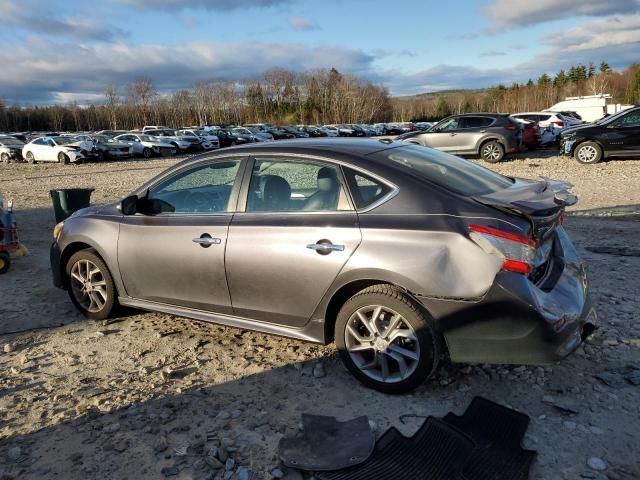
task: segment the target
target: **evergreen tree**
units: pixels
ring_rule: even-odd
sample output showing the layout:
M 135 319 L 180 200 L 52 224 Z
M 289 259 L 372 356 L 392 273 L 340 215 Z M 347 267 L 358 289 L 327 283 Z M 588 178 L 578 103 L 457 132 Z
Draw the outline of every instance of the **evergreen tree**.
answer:
M 534 83 L 532 79 L 530 78 L 526 84 L 528 88 L 529 87 L 535 86 L 534 85 Z
M 560 70 L 556 76 L 553 81 L 553 85 L 557 87 L 563 87 L 568 82 L 568 78 L 564 70 Z
M 594 76 L 595 74 L 595 66 L 593 62 L 590 62 L 588 68 L 587 73 L 587 77 L 590 78 Z
M 550 84 L 551 82 L 551 80 L 549 76 L 545 73 L 539 77 L 537 82 L 539 86 L 546 86 Z
M 599 69 L 601 73 L 607 73 L 611 72 L 611 68 L 607 62 L 603 61 L 602 61 L 600 65 Z

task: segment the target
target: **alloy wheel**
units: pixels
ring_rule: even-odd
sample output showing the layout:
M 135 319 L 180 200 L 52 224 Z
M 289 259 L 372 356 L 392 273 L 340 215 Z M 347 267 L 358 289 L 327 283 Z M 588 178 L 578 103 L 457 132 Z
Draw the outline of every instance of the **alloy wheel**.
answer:
M 105 278 L 99 267 L 89 260 L 79 260 L 73 266 L 71 270 L 70 277 L 71 288 L 76 301 L 89 312 L 96 313 L 101 311 L 107 303 L 108 299 L 107 283 Z
M 594 161 L 598 156 L 598 152 L 594 146 L 590 145 L 585 145 L 579 148 L 578 155 L 579 161 L 586 163 L 590 163 Z
M 489 144 L 484 147 L 483 152 L 483 158 L 491 160 L 496 160 L 500 159 L 501 155 L 500 147 L 494 144 Z
M 406 379 L 412 375 L 418 366 L 420 355 L 420 346 L 415 331 L 407 321 L 398 313 L 386 307 L 378 305 L 361 307 L 349 318 L 345 330 L 345 346 L 354 364 L 366 375 L 374 380 L 386 383 L 395 383 Z

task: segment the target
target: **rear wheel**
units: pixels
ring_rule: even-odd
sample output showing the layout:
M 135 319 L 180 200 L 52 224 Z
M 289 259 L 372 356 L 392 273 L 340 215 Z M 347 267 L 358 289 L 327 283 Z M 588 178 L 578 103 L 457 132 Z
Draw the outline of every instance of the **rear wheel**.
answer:
M 579 162 L 585 164 L 593 164 L 597 163 L 602 160 L 603 153 L 602 148 L 595 142 L 588 141 L 582 143 L 577 146 L 574 152 L 574 158 Z
M 344 304 L 339 313 L 336 323 L 336 343 L 342 360 L 349 371 L 365 385 L 385 393 L 403 393 L 414 389 L 434 374 L 439 358 L 440 343 L 431 318 L 409 295 L 390 285 L 374 285 L 356 294 Z
M 504 148 L 499 142 L 495 141 L 490 141 L 485 143 L 481 146 L 480 153 L 482 159 L 490 163 L 495 163 L 499 162 L 504 158 L 505 152 Z
M 1 253 L 0 251 L 0 274 L 2 274 L 6 273 L 9 269 L 11 264 L 10 257 L 9 253 L 7 252 L 2 251 Z
M 3 152 L 0 156 L 0 161 L 1 159 L 2 163 L 8 164 L 10 162 L 10 158 L 8 154 L 9 153 Z
M 36 163 L 35 158 L 32 152 L 31 151 L 27 151 L 29 152 L 26 152 L 26 158 L 27 162 L 31 164 L 35 164 Z
M 144 158 L 148 159 L 149 158 L 152 156 L 152 151 L 150 148 L 146 147 L 143 150 L 142 154 Z
M 105 263 L 92 250 L 82 250 L 72 255 L 68 261 L 65 270 L 69 283 L 68 293 L 75 306 L 82 314 L 91 319 L 100 320 L 107 318 L 111 313 L 116 305 L 116 292 L 112 277 Z

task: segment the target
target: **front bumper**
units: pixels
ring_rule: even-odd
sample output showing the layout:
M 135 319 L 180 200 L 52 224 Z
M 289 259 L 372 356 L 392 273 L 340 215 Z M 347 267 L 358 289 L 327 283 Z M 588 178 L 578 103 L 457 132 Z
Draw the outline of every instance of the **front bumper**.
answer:
M 568 138 L 560 137 L 560 141 L 559 150 L 560 155 L 565 155 L 572 156 L 573 154 L 574 148 L 577 143 L 577 138 Z
M 476 302 L 455 302 L 457 308 L 444 314 L 436 312 L 436 318 L 440 317 L 440 325 L 447 344 L 452 361 L 465 362 L 533 364 L 553 362 L 565 357 L 577 348 L 594 330 L 597 322 L 597 315 L 589 298 L 586 268 L 563 228 L 557 228 L 556 233 L 557 251 L 554 260 L 559 269 L 551 287 L 538 286 L 525 276 L 516 273 L 502 272 L 497 275 L 495 284 L 484 297 Z

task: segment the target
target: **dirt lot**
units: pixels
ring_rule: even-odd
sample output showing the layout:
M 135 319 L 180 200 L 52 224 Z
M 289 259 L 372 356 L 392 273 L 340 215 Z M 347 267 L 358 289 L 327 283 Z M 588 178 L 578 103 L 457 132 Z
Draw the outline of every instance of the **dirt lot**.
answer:
M 392 425 L 410 435 L 423 420 L 399 421 L 403 414 L 443 416 L 448 411 L 461 413 L 476 394 L 513 407 L 532 416 L 524 447 L 539 451 L 530 476 L 535 479 L 640 479 L 640 388 L 621 376 L 629 372 L 637 382 L 640 370 L 640 224 L 636 215 L 640 212 L 640 161 L 611 161 L 589 167 L 543 153 L 534 158 L 524 155 L 491 168 L 513 176 L 562 178 L 573 182 L 580 201 L 565 224 L 590 266 L 592 292 L 600 319 L 600 328 L 591 341 L 562 363 L 540 367 L 443 365 L 435 379 L 408 396 L 386 396 L 361 387 L 339 363 L 333 345 L 325 347 L 158 314 L 134 312 L 109 322 L 91 322 L 77 315 L 65 293 L 52 288 L 47 256 L 54 219 L 48 192 L 51 188 L 94 186 L 94 203 L 116 200 L 153 175 L 178 161 L 169 159 L 74 166 L 10 164 L 0 166 L 0 191 L 15 200 L 21 236 L 32 255 L 16 259 L 10 272 L 0 278 L 0 478 L 68 479 L 225 478 L 300 478 L 297 473 L 279 467 L 276 455 L 278 438 L 296 431 L 302 412 L 333 415 L 342 420 L 365 414 L 373 421 L 379 434 Z M 606 372 L 609 385 L 594 376 Z

